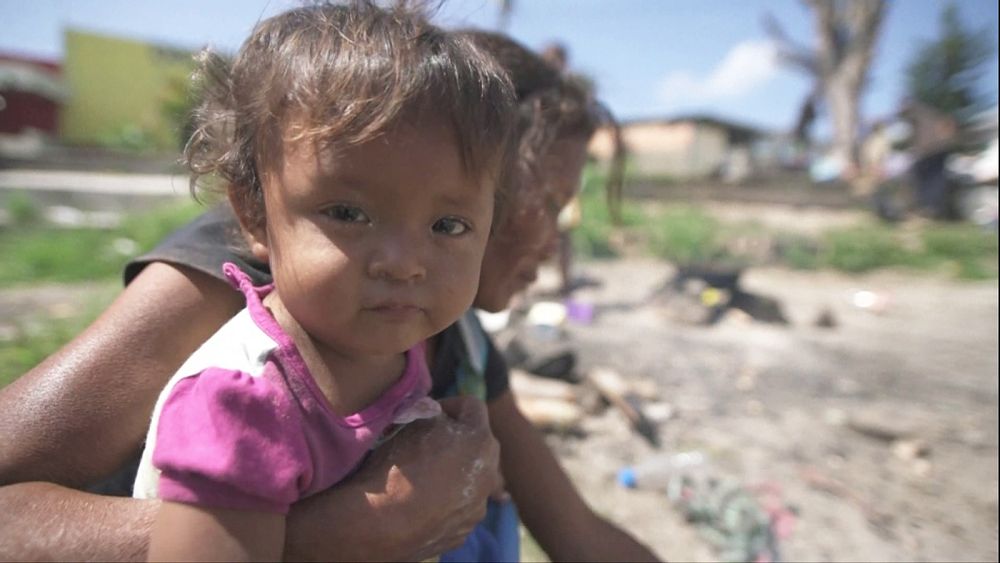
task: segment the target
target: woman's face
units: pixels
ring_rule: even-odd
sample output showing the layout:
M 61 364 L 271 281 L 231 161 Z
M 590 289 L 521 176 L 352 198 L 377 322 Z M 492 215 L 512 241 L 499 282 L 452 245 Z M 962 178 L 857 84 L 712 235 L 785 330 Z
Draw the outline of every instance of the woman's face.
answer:
M 497 225 L 487 245 L 474 307 L 493 312 L 506 309 L 512 297 L 530 285 L 536 278 L 539 265 L 556 251 L 557 237 L 556 220 L 559 212 L 578 190 L 589 137 L 574 137 L 557 140 L 541 162 L 539 178 L 523 187 L 510 204 L 510 208 L 504 219 Z

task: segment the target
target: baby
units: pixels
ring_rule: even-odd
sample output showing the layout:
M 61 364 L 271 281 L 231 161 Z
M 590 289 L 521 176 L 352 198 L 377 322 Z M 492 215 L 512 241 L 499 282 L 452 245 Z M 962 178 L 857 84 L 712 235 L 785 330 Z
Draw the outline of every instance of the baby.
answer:
M 344 5 L 323 4 L 295 9 L 259 23 L 230 66 L 212 55 L 202 58 L 205 100 L 196 115 L 198 127 L 185 153 L 196 179 L 211 174 L 223 183 L 254 257 L 268 263 L 275 283 L 258 288 L 234 263 L 225 265 L 226 276 L 246 296 L 247 306 L 193 354 L 170 381 L 157 402 L 135 486 L 136 497 L 163 499 L 151 536 L 149 559 L 280 559 L 288 507 L 300 498 L 327 489 L 352 472 L 368 452 L 400 422 L 437 413 L 436 404 L 426 397 L 430 384 L 422 341 L 456 321 L 473 301 L 492 220 L 499 175 L 511 159 L 510 128 L 515 121 L 513 91 L 503 72 L 468 40 L 443 33 L 412 9 L 378 7 L 360 0 Z

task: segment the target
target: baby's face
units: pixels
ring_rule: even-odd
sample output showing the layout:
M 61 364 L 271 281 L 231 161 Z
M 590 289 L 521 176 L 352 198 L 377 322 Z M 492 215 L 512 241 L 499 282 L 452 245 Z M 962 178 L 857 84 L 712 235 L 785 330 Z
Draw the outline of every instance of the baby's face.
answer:
M 331 154 L 306 141 L 285 142 L 282 167 L 265 176 L 266 251 L 279 295 L 287 310 L 320 347 L 334 353 L 350 356 L 401 352 L 450 325 L 471 305 L 478 285 L 480 268 L 492 220 L 494 185 L 483 185 L 465 173 L 452 131 L 441 122 L 401 124 L 379 139 Z

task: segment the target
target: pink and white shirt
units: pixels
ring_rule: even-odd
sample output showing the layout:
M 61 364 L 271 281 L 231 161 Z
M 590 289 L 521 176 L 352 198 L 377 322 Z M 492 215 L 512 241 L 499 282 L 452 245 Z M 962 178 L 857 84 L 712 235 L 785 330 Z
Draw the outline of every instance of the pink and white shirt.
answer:
M 436 404 L 426 397 L 431 386 L 422 343 L 407 351 L 405 372 L 379 399 L 359 412 L 344 417 L 335 414 L 309 372 L 296 346 L 261 303 L 274 285 L 255 288 L 247 276 L 233 264 L 224 265 L 225 275 L 246 295 L 247 307 L 223 326 L 189 358 L 168 383 L 158 399 L 132 494 L 139 498 L 156 498 L 210 507 L 286 513 L 293 502 L 326 489 L 350 474 L 394 421 L 436 414 Z

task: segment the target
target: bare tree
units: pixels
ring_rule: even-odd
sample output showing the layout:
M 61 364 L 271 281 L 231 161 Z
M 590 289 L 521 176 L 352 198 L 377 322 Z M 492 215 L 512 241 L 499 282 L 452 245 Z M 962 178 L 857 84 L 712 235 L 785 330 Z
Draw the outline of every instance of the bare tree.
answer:
M 498 18 L 497 27 L 499 31 L 506 32 L 510 22 L 510 19 L 514 10 L 514 0 L 495 0 L 498 5 Z
M 821 98 L 825 101 L 832 121 L 834 155 L 850 165 L 856 167 L 860 96 L 866 83 L 877 37 L 885 12 L 885 2 L 881 0 L 803 0 L 815 17 L 816 46 L 812 48 L 803 47 L 790 40 L 775 19 L 769 16 L 765 19 L 765 28 L 778 42 L 782 59 L 787 63 L 804 71 L 814 78 L 815 85 L 805 101 L 796 129 L 800 134 L 808 131 L 809 123 L 815 115 L 815 106 Z

